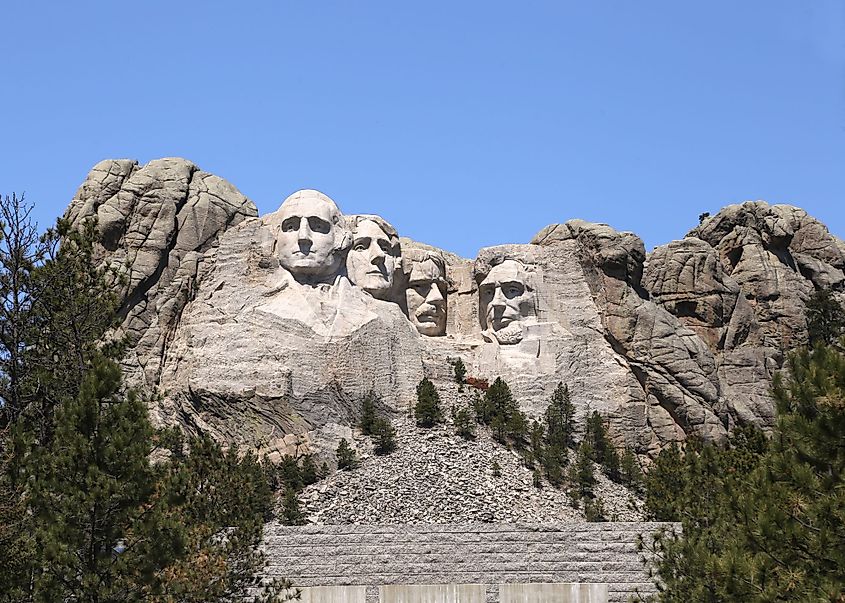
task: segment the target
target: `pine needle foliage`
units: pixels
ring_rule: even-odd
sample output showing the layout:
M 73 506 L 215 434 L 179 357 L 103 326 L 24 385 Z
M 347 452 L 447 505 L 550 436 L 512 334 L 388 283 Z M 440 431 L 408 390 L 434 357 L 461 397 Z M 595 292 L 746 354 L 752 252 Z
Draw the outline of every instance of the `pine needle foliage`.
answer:
M 373 436 L 375 444 L 374 453 L 381 456 L 389 454 L 396 449 L 395 430 L 389 420 L 383 417 L 376 418 L 373 428 Z
M 381 404 L 378 396 L 375 392 L 371 391 L 362 399 L 361 406 L 361 418 L 359 426 L 363 435 L 373 435 L 375 423 L 378 417 L 377 406 Z
M 414 410 L 417 425 L 426 428 L 430 428 L 443 421 L 443 418 L 439 394 L 434 385 L 428 378 L 424 377 L 420 382 L 416 388 L 417 400 Z
M 814 292 L 806 302 L 806 313 L 809 343 L 811 347 L 819 343 L 827 345 L 838 345 L 839 340 L 845 332 L 845 310 L 836 298 L 836 294 L 831 289 L 821 289 Z
M 36 241 L 26 206 L 8 197 L 0 201 L 0 293 L 7 304 L 0 313 L 0 601 L 180 602 L 232 602 L 242 600 L 264 563 L 256 547 L 273 504 L 266 471 L 254 456 L 231 448 L 227 451 L 206 437 L 183 441 L 175 430 L 154 430 L 148 419 L 146 399 L 123 384 L 118 363 L 124 342 L 112 335 L 121 311 L 115 293 L 123 284 L 118 274 L 96 267 L 97 231 L 95 222 L 72 229 L 65 221 Z M 271 583 L 258 597 L 261 601 L 282 600 L 286 582 Z
M 342 438 L 339 443 L 336 453 L 337 463 L 339 470 L 351 470 L 357 468 L 359 464 L 357 456 L 354 450 L 346 439 Z
M 642 544 L 656 556 L 655 576 L 661 584 L 656 600 L 662 602 L 694 601 L 845 601 L 845 400 L 845 356 L 835 347 L 818 344 L 815 348 L 790 354 L 786 373 L 775 378 L 772 390 L 778 412 L 777 426 L 768 440 L 754 429 L 739 430 L 726 450 L 693 442 L 682 453 L 676 449 L 660 454 L 647 477 L 646 506 L 654 519 L 681 520 L 682 533 L 665 532 Z
M 511 442 L 515 447 L 520 448 L 524 445 L 528 432 L 528 422 L 525 416 L 519 409 L 518 402 L 514 399 L 508 384 L 498 376 L 482 397 L 477 397 L 475 402 L 477 419 L 482 423 L 490 426 L 497 441 L 504 444 Z

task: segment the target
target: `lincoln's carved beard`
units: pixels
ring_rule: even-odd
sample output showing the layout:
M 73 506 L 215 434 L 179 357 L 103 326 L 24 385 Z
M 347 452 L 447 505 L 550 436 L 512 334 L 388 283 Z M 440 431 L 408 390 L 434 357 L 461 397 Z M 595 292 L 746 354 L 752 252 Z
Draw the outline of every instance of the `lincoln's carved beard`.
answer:
M 521 321 L 515 321 L 498 330 L 494 330 L 490 328 L 482 333 L 485 339 L 492 342 L 494 341 L 503 345 L 511 345 L 521 342 L 523 335 Z

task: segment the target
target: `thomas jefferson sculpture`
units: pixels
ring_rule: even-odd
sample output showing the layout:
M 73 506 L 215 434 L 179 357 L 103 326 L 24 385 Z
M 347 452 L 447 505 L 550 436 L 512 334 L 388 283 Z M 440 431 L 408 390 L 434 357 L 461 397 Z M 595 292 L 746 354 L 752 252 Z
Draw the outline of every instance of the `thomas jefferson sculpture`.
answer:
M 352 235 L 352 244 L 346 259 L 347 274 L 350 281 L 377 299 L 399 303 L 397 294 L 399 270 L 401 266 L 401 250 L 397 230 L 380 217 L 373 215 L 356 215 L 347 218 Z

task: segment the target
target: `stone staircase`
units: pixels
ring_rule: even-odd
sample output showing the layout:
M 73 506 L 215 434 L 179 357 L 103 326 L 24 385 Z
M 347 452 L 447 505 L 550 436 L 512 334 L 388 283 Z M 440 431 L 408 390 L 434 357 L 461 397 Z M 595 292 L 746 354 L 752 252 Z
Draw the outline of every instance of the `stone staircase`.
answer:
M 305 600 L 379 602 L 445 601 L 475 601 L 480 599 L 468 595 L 460 597 L 427 594 L 409 595 L 414 587 L 454 591 L 456 585 L 474 585 L 463 590 L 478 593 L 482 585 L 486 603 L 504 603 L 508 601 L 542 602 L 587 601 L 595 603 L 628 601 L 635 592 L 646 594 L 655 592 L 636 546 L 638 534 L 648 535 L 668 524 L 646 523 L 584 523 L 544 525 L 506 524 L 324 525 L 293 527 L 270 524 L 265 531 L 265 550 L 268 558 L 267 577 L 288 577 L 299 587 L 358 587 L 350 590 L 320 589 L 323 595 L 315 599 L 306 592 Z

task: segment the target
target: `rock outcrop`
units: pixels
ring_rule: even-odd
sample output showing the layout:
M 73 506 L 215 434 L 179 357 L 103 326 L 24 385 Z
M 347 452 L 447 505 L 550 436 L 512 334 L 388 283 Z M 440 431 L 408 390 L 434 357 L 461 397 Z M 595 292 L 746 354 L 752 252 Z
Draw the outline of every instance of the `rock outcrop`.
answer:
M 474 378 L 505 378 L 528 416 L 540 417 L 559 381 L 568 384 L 580 416 L 595 409 L 610 419 L 612 437 L 646 455 L 691 436 L 722 442 L 736 424 L 772 425 L 774 414 L 768 391 L 769 377 L 781 366 L 785 352 L 806 342 L 805 300 L 817 288 L 845 289 L 845 244 L 799 208 L 755 202 L 732 206 L 705 220 L 685 237 L 647 253 L 637 235 L 578 220 L 546 227 L 529 243 L 483 248 L 474 261 L 404 238 L 380 216 L 344 216 L 332 200 L 316 191 L 300 191 L 287 198 L 278 211 L 259 218 L 254 205 L 229 184 L 182 159 L 163 159 L 143 166 L 131 161 L 105 161 L 94 167 L 66 213 L 75 225 L 96 217 L 102 236 L 101 261 L 121 270 L 123 328 L 132 343 L 125 363 L 132 382 L 160 392 L 153 413 L 157 420 L 277 454 L 311 449 L 330 459 L 340 437 L 350 439 L 362 396 L 372 391 L 382 399 L 383 412 L 397 417 L 414 403 L 416 384 L 426 375 L 444 391 L 449 389 L 452 362 L 460 357 Z
M 96 219 L 102 239 L 104 261 L 124 274 L 125 280 L 121 287 L 123 326 L 132 347 L 126 367 L 143 372 L 143 382 L 157 383 L 168 342 L 188 301 L 192 298 L 202 266 L 211 259 L 219 237 L 228 227 L 257 214 L 256 206 L 225 180 L 201 170 L 185 159 L 172 158 L 153 161 L 143 167 L 131 160 L 106 160 L 97 164 L 80 187 L 64 216 L 76 226 L 89 219 Z

